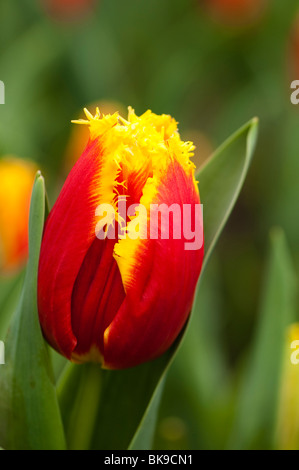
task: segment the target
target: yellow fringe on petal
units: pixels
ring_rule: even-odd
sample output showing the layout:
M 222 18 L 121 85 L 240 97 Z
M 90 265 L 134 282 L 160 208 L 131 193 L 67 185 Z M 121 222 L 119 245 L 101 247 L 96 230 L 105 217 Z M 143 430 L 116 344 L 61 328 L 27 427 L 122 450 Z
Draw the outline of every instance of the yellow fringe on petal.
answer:
M 195 186 L 194 172 L 195 166 L 191 160 L 195 148 L 192 142 L 186 142 L 182 141 L 178 132 L 177 122 L 169 115 L 157 115 L 148 110 L 142 115 L 138 117 L 133 109 L 129 107 L 127 120 L 117 113 L 101 116 L 98 107 L 94 116 L 89 111 L 85 109 L 86 120 L 72 121 L 81 124 L 88 125 L 90 130 L 90 136 L 92 140 L 98 139 L 101 144 L 102 151 L 99 171 L 92 182 L 91 197 L 98 197 L 98 204 L 112 204 L 118 217 L 116 201 L 118 194 L 118 186 L 126 187 L 126 179 L 131 173 L 140 174 L 148 173 L 144 186 L 140 204 L 149 209 L 150 204 L 155 196 L 159 184 L 166 172 L 170 163 L 174 158 L 178 161 L 188 175 L 192 175 Z M 127 224 L 126 231 L 127 237 L 119 240 L 115 245 L 114 255 L 119 267 L 125 290 L 130 286 L 137 251 L 140 246 L 141 239 L 133 239 L 129 236 L 136 228 L 136 217 L 138 217 L 139 227 L 139 233 L 144 233 L 146 229 L 147 219 L 138 213 L 138 206 L 136 213 Z

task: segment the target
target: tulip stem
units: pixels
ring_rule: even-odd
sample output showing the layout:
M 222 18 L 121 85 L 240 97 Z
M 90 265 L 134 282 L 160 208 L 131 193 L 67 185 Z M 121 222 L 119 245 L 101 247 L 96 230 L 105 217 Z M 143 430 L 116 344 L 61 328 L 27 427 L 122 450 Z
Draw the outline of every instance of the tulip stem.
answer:
M 90 447 L 100 400 L 101 393 L 102 373 L 101 368 L 95 364 L 84 364 L 80 365 L 74 364 L 70 364 L 65 373 L 58 386 L 58 397 L 60 405 L 69 450 L 88 450 Z

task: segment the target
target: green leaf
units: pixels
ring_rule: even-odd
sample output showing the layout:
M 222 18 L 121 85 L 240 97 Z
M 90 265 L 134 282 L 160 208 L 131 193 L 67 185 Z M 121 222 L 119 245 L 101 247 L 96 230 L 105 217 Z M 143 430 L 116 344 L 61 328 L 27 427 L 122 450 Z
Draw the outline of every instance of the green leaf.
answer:
M 273 447 L 273 432 L 277 411 L 279 386 L 285 346 L 285 334 L 287 326 L 295 320 L 295 302 L 296 288 L 295 277 L 288 249 L 283 231 L 275 228 L 271 233 L 271 244 L 260 308 L 259 320 L 252 350 L 249 359 L 244 368 L 244 376 L 236 410 L 236 418 L 230 444 L 232 449 L 264 449 Z
M 194 305 L 189 327 L 168 376 L 166 393 L 162 405 L 163 415 L 159 417 L 161 424 L 164 419 L 177 413 L 179 417 L 190 416 L 189 426 L 194 426 L 194 431 L 189 430 L 188 437 L 184 436 L 191 448 L 202 449 L 224 449 L 227 442 L 227 430 L 230 424 L 229 419 L 231 409 L 230 404 L 232 393 L 231 369 L 227 363 L 227 355 L 223 352 L 221 332 L 221 315 L 222 311 L 221 280 L 217 256 L 211 258 L 201 280 Z M 173 441 L 168 441 L 167 434 L 161 433 L 157 438 L 157 446 L 162 441 L 164 445 L 171 445 Z M 170 401 L 172 390 L 176 390 L 177 398 Z M 174 408 L 178 405 L 178 396 L 180 405 L 179 409 Z M 181 441 L 176 443 L 181 445 Z
M 156 360 L 131 369 L 116 371 L 99 370 L 98 373 L 101 377 L 101 391 L 96 411 L 93 436 L 90 447 L 94 449 L 151 449 L 152 440 L 161 390 L 166 373 L 172 362 L 185 331 L 184 329 L 172 347 L 161 357 Z M 201 198 L 204 207 L 205 255 L 205 265 L 235 203 L 245 178 L 254 149 L 257 133 L 257 119 L 253 119 L 227 140 L 200 171 L 198 175 Z M 73 397 L 76 392 L 77 382 L 69 377 L 65 382 L 65 386 L 59 390 L 64 399 L 61 403 L 63 407 L 72 408 L 66 397 Z M 68 424 L 69 414 L 62 411 L 66 428 Z M 75 366 L 70 375 L 78 373 Z M 78 420 L 77 426 L 81 425 Z
M 155 434 L 156 426 L 161 398 L 163 393 L 164 387 L 165 377 L 162 382 L 160 382 L 155 391 L 147 409 L 130 444 L 129 450 L 147 450 L 152 448 Z
M 3 340 L 5 338 L 7 331 L 12 315 L 16 308 L 18 303 L 22 287 L 24 280 L 24 274 L 23 269 L 22 271 L 10 277 L 4 277 L 0 279 L 0 340 Z
M 205 266 L 235 204 L 246 177 L 254 151 L 258 132 L 258 119 L 254 118 L 237 131 L 220 146 L 203 167 L 200 168 L 197 175 L 204 214 L 205 259 L 204 266 Z M 244 153 L 244 141 L 245 140 L 246 150 Z
M 37 304 L 37 276 L 40 248 L 44 222 L 45 210 L 45 190 L 43 177 L 38 173 L 36 177 L 32 193 L 29 224 L 29 259 L 21 299 L 9 330 L 5 345 L 5 365 L 0 366 L 0 382 L 2 394 L 0 405 L 0 444 L 6 449 L 65 449 L 65 441 L 49 357 L 48 349 L 43 339 L 38 319 Z
M 138 443 L 142 449 L 150 449 L 150 447 L 153 436 L 148 434 L 143 436 L 145 439 L 141 443 L 141 439 L 138 435 L 142 430 L 142 422 L 148 422 L 147 414 L 156 412 L 157 403 L 154 399 L 154 393 L 157 387 L 162 386 L 162 382 L 165 376 L 166 369 L 170 363 L 174 348 L 171 348 L 166 354 L 156 360 L 131 369 L 119 371 L 103 371 L 103 384 L 101 400 L 97 416 L 97 425 L 95 429 L 94 438 L 92 442 L 92 448 L 111 449 L 125 449 L 131 447 L 136 448 L 134 444 L 138 438 Z

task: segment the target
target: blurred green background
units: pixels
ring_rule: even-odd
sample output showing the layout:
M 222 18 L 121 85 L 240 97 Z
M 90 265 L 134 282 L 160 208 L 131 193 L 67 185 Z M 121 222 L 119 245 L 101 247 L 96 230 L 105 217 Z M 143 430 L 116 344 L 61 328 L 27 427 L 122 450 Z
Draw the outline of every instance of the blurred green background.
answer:
M 294 271 L 299 265 L 299 219 L 296 205 L 299 198 L 299 108 L 290 103 L 290 82 L 299 78 L 299 59 L 293 46 L 294 27 L 299 9 L 297 0 L 261 0 L 257 15 L 226 13 L 209 8 L 209 0 L 110 0 L 82 1 L 82 10 L 75 15 L 73 6 L 66 6 L 63 14 L 57 10 L 64 1 L 39 0 L 0 0 L 0 78 L 5 84 L 6 105 L 0 106 L 0 155 L 11 154 L 36 161 L 44 173 L 51 206 L 69 168 L 71 150 L 73 161 L 79 157 L 83 143 L 74 146 L 71 119 L 76 119 L 85 105 L 94 112 L 94 103 L 125 109 L 130 105 L 140 114 L 149 109 L 158 114 L 169 113 L 178 121 L 182 139 L 195 141 L 197 147 L 195 160 L 198 165 L 234 131 L 255 115 L 260 118 L 260 131 L 257 150 L 247 179 L 235 209 L 213 255 L 203 280 L 195 320 L 168 375 L 154 444 L 157 449 L 248 448 L 272 447 L 273 443 L 273 409 L 277 409 L 280 369 L 270 350 L 281 357 L 281 345 L 285 326 L 296 319 L 296 313 L 285 314 L 281 324 L 279 305 L 274 298 L 279 289 L 285 289 L 281 295 L 293 296 L 288 290 L 295 277 Z M 269 244 L 269 234 L 273 226 L 284 229 L 290 255 L 280 231 L 274 228 Z M 272 344 L 271 338 L 278 338 L 279 344 Z

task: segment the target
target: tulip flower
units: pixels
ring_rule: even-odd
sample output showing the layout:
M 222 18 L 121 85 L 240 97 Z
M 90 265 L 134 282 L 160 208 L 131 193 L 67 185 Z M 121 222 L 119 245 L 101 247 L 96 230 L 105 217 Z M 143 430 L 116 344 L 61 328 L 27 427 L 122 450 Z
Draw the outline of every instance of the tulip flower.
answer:
M 131 367 L 153 359 L 165 352 L 179 335 L 190 313 L 203 258 L 203 236 L 195 240 L 202 232 L 202 214 L 197 210 L 200 205 L 199 191 L 194 176 L 194 165 L 191 160 L 194 148 L 192 142 L 183 142 L 177 130 L 177 122 L 168 115 L 159 116 L 149 111 L 138 117 L 130 107 L 127 121 L 116 113 L 101 117 L 98 108 L 95 117 L 86 110 L 87 120 L 82 122 L 89 127 L 90 138 L 85 150 L 71 171 L 46 222 L 41 249 L 38 280 L 38 304 L 40 321 L 44 335 L 50 345 L 67 358 L 76 362 L 98 361 L 104 368 L 117 369 Z M 166 219 L 160 211 L 161 207 L 169 209 L 169 227 L 164 224 Z M 191 227 L 185 227 L 185 220 L 191 220 Z
M 37 169 L 34 163 L 12 157 L 0 158 L 0 268 L 2 273 L 6 273 L 19 268 L 25 263 L 28 253 L 28 224 L 31 193 L 35 175 Z

